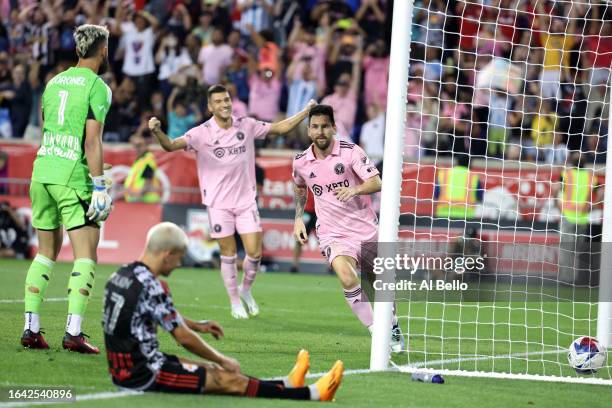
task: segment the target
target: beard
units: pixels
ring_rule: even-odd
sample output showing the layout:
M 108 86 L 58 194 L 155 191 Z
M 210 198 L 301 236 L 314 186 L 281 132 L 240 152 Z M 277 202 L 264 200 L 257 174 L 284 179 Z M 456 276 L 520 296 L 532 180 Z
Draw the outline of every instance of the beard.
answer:
M 110 63 L 109 65 L 108 54 L 103 60 L 103 61 L 98 70 L 98 75 L 103 75 L 108 71 L 109 67 Z
M 331 143 L 332 138 L 327 138 L 324 140 L 320 140 L 319 138 L 315 138 L 314 143 L 317 148 L 321 150 L 325 150 L 328 148 Z

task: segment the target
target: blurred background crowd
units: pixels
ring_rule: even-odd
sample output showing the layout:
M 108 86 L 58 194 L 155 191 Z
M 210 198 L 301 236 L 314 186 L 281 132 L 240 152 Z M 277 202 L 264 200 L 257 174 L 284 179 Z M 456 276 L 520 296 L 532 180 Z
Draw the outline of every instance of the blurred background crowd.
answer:
M 73 28 L 84 23 L 106 24 L 110 31 L 110 70 L 102 75 L 113 91 L 113 101 L 104 130 L 104 142 L 127 142 L 134 133 L 148 138 L 147 118 L 157 115 L 170 137 L 177 137 L 207 118 L 205 91 L 210 84 L 224 83 L 232 94 L 235 115 L 273 121 L 297 112 L 312 98 L 334 106 L 339 137 L 359 142 L 371 156 L 382 157 L 389 59 L 392 0 L 0 0 L 0 137 L 36 139 L 40 133 L 39 101 L 46 81 L 75 62 Z M 506 0 L 447 1 L 417 0 L 414 7 L 405 152 L 406 158 L 452 155 L 461 152 L 494 158 L 564 164 L 573 151 L 582 151 L 584 160 L 604 164 L 607 139 L 610 69 L 612 58 L 612 8 L 603 3 Z M 308 143 L 305 125 L 293 133 L 266 141 L 261 147 L 303 149 Z

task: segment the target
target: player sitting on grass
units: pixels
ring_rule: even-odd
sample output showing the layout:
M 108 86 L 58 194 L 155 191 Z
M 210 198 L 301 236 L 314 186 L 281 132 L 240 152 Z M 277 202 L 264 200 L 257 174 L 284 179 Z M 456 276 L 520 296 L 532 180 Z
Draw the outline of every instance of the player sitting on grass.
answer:
M 106 285 L 103 310 L 103 324 L 109 368 L 113 383 L 122 387 L 136 390 L 200 394 L 204 393 L 256 397 L 328 401 L 333 399 L 342 379 L 344 367 L 342 361 L 337 361 L 329 372 L 312 385 L 305 387 L 304 382 L 309 366 L 309 353 L 304 350 L 300 351 L 294 368 L 286 378 L 280 381 L 264 381 L 241 374 L 238 361 L 222 354 L 206 343 L 194 332 L 211 333 L 216 339 L 223 335 L 223 329 L 214 321 L 193 321 L 184 317 L 176 310 L 166 282 L 157 278 L 167 277 L 179 266 L 188 244 L 186 234 L 175 224 L 165 222 L 152 227 L 147 236 L 146 247 L 138 261 L 122 267 L 110 277 Z M 210 362 L 190 360 L 161 353 L 156 333 L 158 325 L 170 333 L 179 344 L 192 353 Z
M 37 230 L 38 252 L 28 271 L 25 283 L 25 325 L 21 343 L 26 348 L 49 349 L 40 329 L 39 313 L 51 275 L 53 266 L 63 242 L 63 226 L 67 231 L 71 243 L 75 261 L 68 285 L 68 319 L 62 348 L 82 353 L 99 354 L 99 349 L 88 342 L 81 330 L 81 323 L 93 289 L 97 247 L 100 235 L 99 222 L 106 220 L 111 210 L 112 200 L 108 192 L 109 183 L 103 172 L 102 130 L 112 99 L 111 90 L 100 77 L 108 66 L 108 31 L 105 27 L 93 25 L 81 25 L 74 31 L 74 38 L 79 59 L 77 65 L 53 77 L 48 83 L 42 96 L 43 138 L 34 163 L 30 188 L 32 207 L 32 225 Z
M 306 202 L 308 188 L 313 192 L 317 219 L 316 229 L 321 251 L 339 278 L 344 291 L 345 298 L 353 312 L 370 331 L 373 323 L 373 310 L 365 293 L 363 293 L 357 272 L 360 264 L 362 242 L 377 241 L 377 217 L 368 195 L 381 190 L 381 180 L 378 171 L 361 148 L 355 144 L 335 139 L 336 130 L 333 109 L 330 105 L 317 105 L 310 110 L 309 115 L 308 134 L 313 143 L 306 151 L 297 155 L 293 162 L 293 175 L 295 186 L 296 211 L 294 229 L 295 238 L 302 245 L 307 242 L 308 237 L 303 220 L 304 207 Z M 392 351 L 398 352 L 403 350 L 403 337 L 395 316 L 392 331 Z

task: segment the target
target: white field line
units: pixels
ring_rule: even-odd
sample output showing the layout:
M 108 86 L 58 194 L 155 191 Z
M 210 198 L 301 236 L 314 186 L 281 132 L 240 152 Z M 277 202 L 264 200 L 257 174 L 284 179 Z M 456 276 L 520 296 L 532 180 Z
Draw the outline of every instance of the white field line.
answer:
M 20 303 L 24 303 L 24 299 L 0 299 L 0 304 L 9 304 Z M 61 302 L 66 301 L 69 299 L 66 297 L 62 297 L 60 298 L 46 298 L 45 297 L 44 302 Z
M 612 385 L 612 380 L 596 378 L 546 376 L 542 375 L 501 373 L 493 372 L 478 372 L 442 369 L 422 368 L 425 364 L 431 366 L 449 364 L 465 361 L 476 361 L 496 359 L 501 359 L 550 354 L 560 354 L 565 350 L 550 350 L 546 351 L 489 356 L 479 356 L 464 358 L 458 358 L 439 360 L 433 360 L 426 363 L 420 362 L 410 366 L 399 366 L 392 363 L 393 366 L 381 372 L 392 372 L 411 373 L 415 371 L 424 372 L 431 372 L 444 375 L 483 378 L 517 379 L 543 381 L 548 382 L 581 383 L 601 385 Z M 76 401 L 102 400 L 132 396 L 143 394 L 142 392 L 130 391 L 105 392 L 77 395 Z M 0 408 L 17 407 L 31 405 L 53 404 L 57 402 L 4 402 L 0 404 Z M 344 371 L 344 375 L 351 375 L 366 374 L 374 372 L 368 369 L 353 369 Z M 314 378 L 322 376 L 325 372 L 311 373 L 306 376 L 308 378 Z M 275 377 L 276 381 L 284 377 Z

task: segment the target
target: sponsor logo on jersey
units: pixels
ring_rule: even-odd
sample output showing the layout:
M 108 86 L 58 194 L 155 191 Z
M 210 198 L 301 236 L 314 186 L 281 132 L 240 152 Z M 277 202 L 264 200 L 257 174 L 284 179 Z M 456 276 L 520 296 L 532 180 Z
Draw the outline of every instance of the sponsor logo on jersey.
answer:
M 227 148 L 227 151 L 229 155 L 236 155 L 241 154 L 246 152 L 246 146 L 242 145 L 244 146 L 242 146 Z
M 349 187 L 350 185 L 349 181 L 345 179 L 345 180 L 338 182 L 328 184 L 325 186 L 327 192 L 333 192 L 336 188 L 343 187 Z
M 243 132 L 240 131 L 236 133 L 236 136 L 239 141 L 240 141 L 244 140 L 245 136 Z
M 223 148 L 217 148 L 213 150 L 214 155 L 218 158 L 220 159 L 220 158 L 224 157 L 225 153 L 225 149 Z
M 343 164 L 342 163 L 338 163 L 334 168 L 335 173 L 338 175 L 340 175 L 344 173 L 345 169 Z
M 317 176 L 313 173 L 315 172 L 311 172 L 309 176 L 310 179 L 311 177 L 311 179 L 316 177 Z
M 313 192 L 316 196 L 321 196 L 322 192 L 323 194 L 323 189 L 320 185 L 316 184 L 314 184 L 311 188 Z

